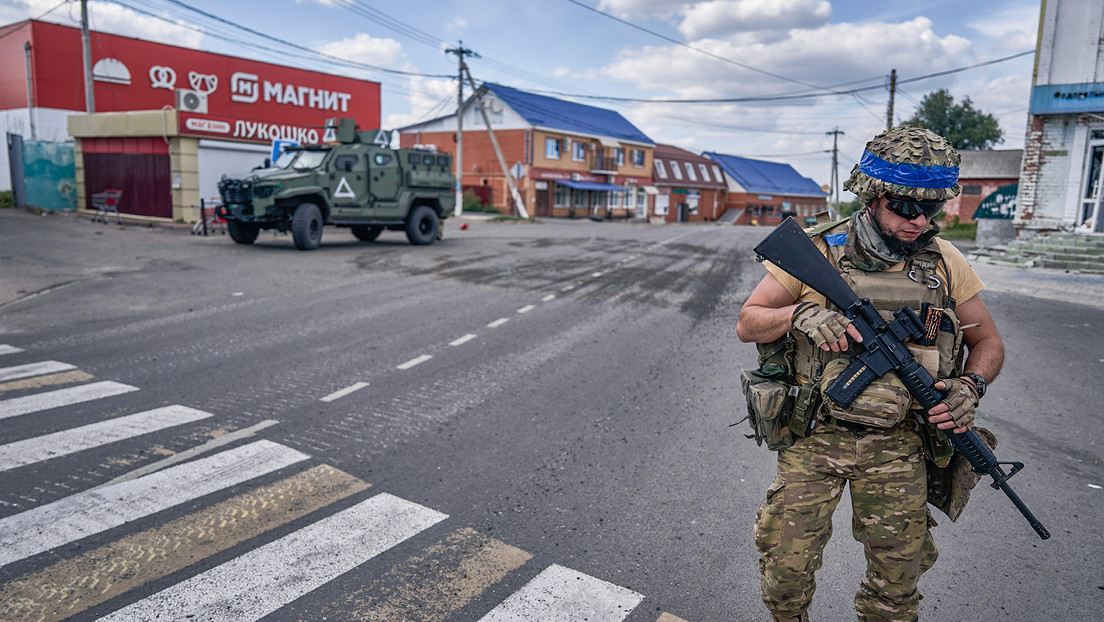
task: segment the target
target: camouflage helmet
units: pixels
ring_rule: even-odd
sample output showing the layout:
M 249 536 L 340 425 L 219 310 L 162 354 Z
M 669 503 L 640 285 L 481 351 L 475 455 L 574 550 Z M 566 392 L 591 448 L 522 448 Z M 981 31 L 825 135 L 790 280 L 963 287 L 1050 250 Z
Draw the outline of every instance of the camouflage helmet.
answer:
M 945 201 L 957 196 L 961 190 L 958 181 L 960 155 L 943 137 L 929 130 L 916 126 L 903 125 L 883 132 L 868 142 L 860 162 L 853 169 L 843 187 L 858 195 L 864 206 L 887 194 L 891 194 L 916 200 Z

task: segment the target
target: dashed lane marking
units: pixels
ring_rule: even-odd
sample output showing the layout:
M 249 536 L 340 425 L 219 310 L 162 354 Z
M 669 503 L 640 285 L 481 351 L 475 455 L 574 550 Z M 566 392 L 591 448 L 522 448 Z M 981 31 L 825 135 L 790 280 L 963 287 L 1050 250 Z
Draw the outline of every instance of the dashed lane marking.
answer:
M 509 322 L 509 318 L 500 318 L 488 324 L 487 327 L 492 328 L 496 328 L 508 322 Z
M 319 401 L 326 402 L 331 402 L 346 396 L 352 393 L 369 386 L 369 382 L 358 382 L 324 397 Z
M 201 420 L 213 416 L 209 413 L 180 405 L 173 405 L 131 415 L 116 418 L 0 446 L 0 472 L 95 447 L 170 427 Z
M 542 302 L 548 302 L 555 299 L 557 295 L 553 294 L 548 294 L 541 299 Z
M 270 441 L 262 440 L 136 479 L 77 494 L 0 520 L 0 566 L 8 564 L 126 523 L 182 503 L 277 470 L 308 458 L 305 454 Z
M 136 387 L 112 381 L 102 381 L 93 383 L 0 401 L 0 419 L 8 418 L 117 395 L 140 390 Z
M 624 619 L 643 599 L 643 595 L 559 565 L 553 564 L 483 617 L 479 622 L 573 622 L 586 619 L 591 622 L 616 622 Z
M 478 335 L 470 333 L 456 339 L 449 343 L 450 346 L 458 346 L 468 342 L 476 338 Z
M 0 355 L 12 354 L 17 353 L 25 351 L 20 348 L 6 344 L 0 344 Z
M 369 484 L 327 465 L 320 465 L 282 480 L 236 496 L 208 508 L 171 521 L 162 526 L 140 532 L 11 581 L 0 587 L 0 619 L 53 622 L 67 618 L 149 582 L 165 576 L 367 488 Z
M 431 359 L 433 355 L 421 355 L 417 357 L 397 366 L 398 369 L 403 370 L 407 370 Z
M 195 618 L 209 622 L 258 620 L 381 553 L 447 518 L 445 514 L 382 492 L 365 501 L 146 598 L 100 619 L 106 622 L 129 622 L 134 620 L 177 619 Z
M 52 360 L 0 368 L 0 382 L 4 382 L 26 378 L 73 370 L 77 368 L 75 365 Z
M 535 308 L 535 305 L 527 305 L 517 310 L 518 315 L 519 314 L 523 314 L 527 313 Z

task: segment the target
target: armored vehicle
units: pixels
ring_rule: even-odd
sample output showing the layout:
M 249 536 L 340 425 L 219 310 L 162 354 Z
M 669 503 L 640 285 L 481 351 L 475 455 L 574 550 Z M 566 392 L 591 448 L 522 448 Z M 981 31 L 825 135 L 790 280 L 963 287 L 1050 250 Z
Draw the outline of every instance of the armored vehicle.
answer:
M 319 247 L 324 225 L 348 228 L 357 239 L 367 242 L 374 241 L 384 229 L 404 231 L 410 243 L 417 245 L 431 244 L 440 237 L 443 221 L 455 206 L 452 156 L 419 149 L 390 149 L 390 133 L 382 130 L 358 131 L 352 118 L 328 120 L 323 144 L 290 147 L 270 166 L 236 178 L 224 176 L 218 185 L 222 203 L 217 214 L 226 221 L 231 238 L 239 244 L 253 244 L 261 230 L 290 231 L 297 249 L 310 250 Z

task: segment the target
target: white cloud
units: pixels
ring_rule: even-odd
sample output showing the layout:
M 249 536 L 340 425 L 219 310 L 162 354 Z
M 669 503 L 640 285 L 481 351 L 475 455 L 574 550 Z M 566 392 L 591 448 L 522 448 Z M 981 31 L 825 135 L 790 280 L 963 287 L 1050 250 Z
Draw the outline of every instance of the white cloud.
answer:
M 148 15 L 140 14 L 116 4 L 104 2 L 88 2 L 88 8 L 90 29 L 184 47 L 199 48 L 204 36 L 201 32 L 180 26 L 178 20 L 167 21 Z M 79 10 L 69 11 L 65 6 L 49 11 L 58 6 L 56 0 L 19 0 L 0 8 L 0 24 L 31 18 L 36 18 L 73 27 L 79 27 Z
M 416 76 L 410 76 L 404 89 L 409 93 L 408 99 L 410 106 L 408 113 L 397 113 L 387 114 L 384 120 L 384 126 L 390 128 L 398 128 L 449 114 L 455 114 L 456 83 L 448 80 L 432 79 Z
M 828 23 L 832 12 L 830 3 L 826 0 L 713 0 L 686 6 L 681 12 L 683 18 L 678 31 L 691 40 L 733 32 L 767 30 L 784 30 L 815 27 Z
M 901 76 L 918 76 L 960 65 L 973 58 L 971 44 L 963 38 L 951 35 L 941 38 L 932 31 L 932 22 L 925 17 L 901 23 L 830 24 L 814 29 L 792 31 L 777 39 L 763 40 L 751 35 L 737 35 L 721 40 L 705 40 L 695 46 L 713 54 L 801 82 L 827 86 L 824 82 L 839 84 L 888 74 L 888 68 L 896 68 Z M 614 61 L 601 70 L 606 78 L 626 81 L 651 92 L 669 93 L 681 98 L 734 97 L 803 91 L 808 87 L 774 78 L 714 59 L 693 50 L 677 46 L 657 46 L 623 50 Z M 804 105 L 799 100 L 790 105 Z
M 639 17 L 649 15 L 653 15 L 663 18 L 672 16 L 681 8 L 690 3 L 673 2 L 669 0 L 601 0 L 596 8 L 622 18 Z
M 1007 6 L 986 15 L 984 19 L 979 19 L 966 23 L 969 27 L 995 41 L 994 53 L 1012 53 L 1035 48 L 1037 40 L 1040 8 L 1038 3 L 1031 4 Z
M 353 61 L 380 66 L 390 66 L 402 55 L 402 45 L 393 39 L 377 38 L 364 33 L 358 33 L 354 37 L 324 44 L 315 49 L 322 53 Z

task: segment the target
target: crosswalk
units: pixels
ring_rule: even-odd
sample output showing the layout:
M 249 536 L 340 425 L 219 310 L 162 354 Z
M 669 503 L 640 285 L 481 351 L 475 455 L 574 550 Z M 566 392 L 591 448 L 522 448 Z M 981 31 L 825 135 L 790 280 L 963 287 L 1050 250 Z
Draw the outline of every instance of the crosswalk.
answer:
M 615 622 L 627 619 L 646 598 L 637 592 L 554 563 L 542 568 L 531 567 L 534 555 L 456 523 L 442 512 L 388 493 L 296 449 L 256 436 L 256 432 L 277 422 L 265 421 L 238 435 L 231 434 L 117 478 L 0 518 L 0 620 L 63 620 L 79 614 L 109 621 L 178 620 L 401 620 L 413 622 L 447 622 L 458 614 L 483 622 Z M 121 382 L 95 380 L 72 365 L 50 359 L 3 366 L 3 360 L 29 355 L 23 349 L 0 343 L 0 421 L 35 415 L 54 422 L 65 407 L 83 403 L 82 418 L 105 403 L 101 419 L 0 445 L 0 479 L 24 469 L 70 463 L 61 458 L 154 434 L 175 434 L 216 415 L 178 404 L 122 415 L 110 400 L 141 389 Z M 391 568 L 385 570 L 370 561 L 386 557 Z M 686 622 L 668 613 L 661 613 L 662 622 Z M 299 604 L 309 594 L 310 611 Z

